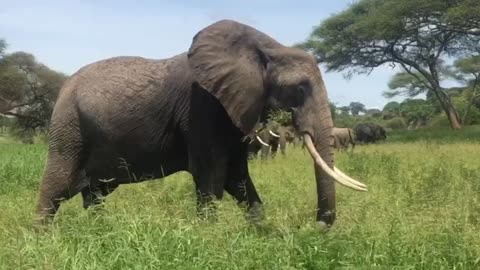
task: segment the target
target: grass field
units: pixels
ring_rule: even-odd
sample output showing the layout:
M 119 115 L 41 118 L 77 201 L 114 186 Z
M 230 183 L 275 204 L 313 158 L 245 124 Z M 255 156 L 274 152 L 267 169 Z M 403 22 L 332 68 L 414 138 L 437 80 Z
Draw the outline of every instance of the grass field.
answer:
M 337 165 L 345 171 L 369 184 L 369 193 L 359 193 L 337 186 L 338 218 L 333 228 L 326 233 L 318 231 L 314 222 L 316 198 L 311 160 L 301 149 L 289 149 L 288 157 L 266 162 L 255 161 L 250 164 L 251 173 L 265 205 L 266 219 L 260 226 L 249 225 L 236 205 L 227 195 L 219 206 L 219 219 L 217 223 L 202 222 L 196 219 L 193 186 L 189 173 L 179 173 L 160 181 L 151 181 L 140 184 L 123 186 L 109 196 L 103 212 L 84 211 L 78 196 L 64 204 L 52 228 L 45 233 L 33 233 L 31 224 L 37 189 L 43 170 L 47 148 L 43 145 L 0 144 L 0 269 L 480 269 L 480 145 L 475 142 L 447 140 L 434 142 L 391 143 L 358 147 L 353 154 L 343 153 L 337 155 Z

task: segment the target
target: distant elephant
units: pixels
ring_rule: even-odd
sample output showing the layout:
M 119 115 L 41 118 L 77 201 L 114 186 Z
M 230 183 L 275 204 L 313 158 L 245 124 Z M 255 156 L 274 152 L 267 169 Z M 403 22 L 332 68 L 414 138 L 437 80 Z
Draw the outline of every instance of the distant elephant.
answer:
M 289 127 L 279 125 L 281 124 L 269 122 L 266 126 L 261 126 L 255 130 L 255 135 L 251 139 L 249 145 L 249 157 L 256 157 L 257 153 L 261 150 L 261 158 L 265 160 L 270 157 L 274 158 L 279 148 L 282 155 L 285 155 L 286 153 L 287 142 L 292 142 L 295 138 L 295 136 Z
M 280 126 L 277 130 L 273 131 L 278 134 L 279 138 L 279 142 L 278 145 L 283 156 L 284 155 L 286 154 L 287 143 L 293 143 L 295 139 L 295 135 L 293 131 L 292 133 L 291 127 L 287 126 Z
M 254 136 L 250 140 L 248 150 L 250 157 L 256 157 L 259 151 L 261 152 L 261 156 L 262 160 L 268 159 L 270 157 L 274 158 L 278 149 L 280 141 L 280 135 L 272 131 L 269 127 L 265 126 L 255 130 Z
M 37 212 L 40 221 L 47 222 L 56 214 L 62 200 L 67 200 L 81 192 L 85 208 L 97 204 L 119 185 L 164 177 L 179 171 L 187 171 L 192 174 L 196 189 L 198 214 L 202 215 L 213 199 L 221 199 L 225 190 L 241 205 L 246 204 L 248 217 L 261 218 L 261 202 L 248 171 L 246 135 L 250 133 L 263 114 L 270 109 L 266 104 L 278 104 L 278 109 L 293 111 L 293 120 L 298 132 L 303 136 L 309 152 L 314 160 L 318 199 L 317 220 L 321 227 L 333 225 L 336 214 L 334 180 L 355 190 L 366 191 L 365 185 L 347 176 L 334 166 L 331 131 L 333 126 L 326 89 L 316 61 L 310 54 L 298 49 L 284 46 L 265 34 L 249 26 L 229 20 L 223 20 L 208 26 L 196 34 L 188 51 L 168 59 L 158 60 L 135 57 L 117 57 L 104 60 L 85 66 L 70 77 L 61 90 L 52 114 L 47 165 L 40 188 Z
M 338 128 L 334 127 L 333 129 L 333 133 L 335 144 L 335 148 L 336 148 L 340 150 L 344 149 L 348 149 L 348 148 L 351 143 L 352 147 L 352 152 L 355 147 L 355 132 L 350 128 Z
M 356 135 L 356 139 L 358 142 L 365 143 L 373 143 L 381 140 L 385 140 L 387 138 L 385 129 L 381 126 L 374 123 L 369 122 L 367 123 L 362 123 L 355 126 L 354 129 Z

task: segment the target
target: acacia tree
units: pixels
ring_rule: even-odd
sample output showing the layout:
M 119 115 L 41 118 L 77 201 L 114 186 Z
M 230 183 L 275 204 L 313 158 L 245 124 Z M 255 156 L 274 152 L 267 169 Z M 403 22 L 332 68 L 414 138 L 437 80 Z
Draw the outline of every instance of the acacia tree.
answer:
M 413 127 L 417 127 L 426 124 L 429 119 L 433 116 L 434 112 L 434 108 L 430 102 L 426 100 L 422 99 L 405 99 L 400 105 L 400 113 L 403 118 Z
M 450 97 L 441 84 L 441 64 L 445 58 L 463 54 L 472 50 L 465 45 L 477 44 L 480 39 L 478 35 L 478 14 L 470 11 L 480 9 L 480 1 L 474 0 L 458 0 L 454 1 L 438 0 L 360 0 L 344 11 L 331 17 L 315 28 L 307 41 L 299 46 L 314 54 L 319 62 L 325 63 L 328 71 L 347 71 L 348 76 L 358 73 L 369 73 L 373 69 L 386 64 L 394 66 L 400 66 L 402 70 L 412 76 L 435 96 L 448 118 L 453 129 L 461 128 L 458 114 Z M 467 24 L 460 20 L 461 14 L 472 18 Z
M 398 103 L 399 102 L 394 101 L 390 102 L 385 105 L 384 106 L 382 110 L 383 118 L 386 120 L 391 119 L 400 115 L 400 104 Z
M 457 59 L 454 64 L 459 74 L 458 78 L 466 83 L 466 84 L 471 86 L 471 93 L 466 106 L 462 119 L 462 123 L 466 124 L 465 123 L 471 109 L 471 107 L 475 100 L 479 98 L 478 94 L 477 96 L 478 85 L 480 82 L 480 56 L 474 56 L 466 58 Z
M 342 106 L 337 108 L 341 111 L 341 114 L 346 115 L 348 115 L 350 111 L 350 107 L 348 106 Z
M 350 112 L 351 112 L 353 116 L 358 116 L 360 112 L 366 112 L 366 108 L 365 105 L 359 102 L 351 102 L 349 105 Z
M 23 52 L 17 52 L 3 56 L 0 66 L 0 114 L 15 117 L 20 127 L 24 129 L 28 128 L 33 129 L 40 127 L 46 127 L 56 98 L 61 87 L 66 78 L 64 74 L 59 73 L 50 69 L 46 66 L 37 62 L 33 55 Z
M 6 47 L 6 43 L 5 40 L 1 39 L 0 40 L 0 62 L 2 58 L 3 58 Z

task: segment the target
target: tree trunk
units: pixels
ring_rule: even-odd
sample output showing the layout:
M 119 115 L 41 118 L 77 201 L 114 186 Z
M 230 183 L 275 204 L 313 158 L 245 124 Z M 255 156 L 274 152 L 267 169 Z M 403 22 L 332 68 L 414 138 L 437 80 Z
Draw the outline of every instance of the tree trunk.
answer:
M 461 124 L 460 123 L 460 118 L 452 102 L 450 97 L 446 93 L 442 92 L 441 87 L 437 85 L 438 86 L 433 89 L 432 89 L 440 103 L 444 112 L 445 112 L 450 123 L 451 128 L 454 130 L 458 130 L 462 128 Z
M 449 105 L 446 109 L 447 116 L 448 118 L 452 129 L 457 130 L 461 129 L 462 127 L 460 123 L 458 115 L 455 109 L 452 104 L 449 104 Z

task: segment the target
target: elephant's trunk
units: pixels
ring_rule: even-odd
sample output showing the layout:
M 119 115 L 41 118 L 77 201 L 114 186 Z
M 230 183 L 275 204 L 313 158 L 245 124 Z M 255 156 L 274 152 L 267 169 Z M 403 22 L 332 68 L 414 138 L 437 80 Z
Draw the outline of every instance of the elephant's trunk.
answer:
M 332 133 L 333 129 L 333 124 L 325 88 L 320 78 L 319 87 L 312 98 L 307 101 L 301 109 L 297 111 L 294 115 L 297 125 L 300 130 L 304 135 L 305 144 L 314 162 L 317 191 L 318 206 L 317 211 L 317 221 L 322 225 L 331 226 L 335 220 L 336 212 L 336 198 L 334 181 L 353 189 L 361 191 L 366 191 L 366 186 L 359 182 L 354 180 L 335 168 L 333 150 L 334 138 Z
M 334 155 L 333 150 L 334 138 L 332 134 L 333 126 L 333 122 L 329 110 L 327 110 L 321 114 L 323 119 L 320 119 L 319 124 L 320 126 L 315 128 L 315 135 L 314 133 L 315 145 L 311 140 L 308 135 L 304 135 L 304 140 L 308 150 L 314 161 L 314 166 L 317 191 L 317 199 L 318 203 L 317 208 L 317 222 L 322 223 L 326 223 L 326 225 L 330 226 L 334 223 L 336 216 L 336 195 L 335 184 L 332 175 L 328 175 L 328 169 L 332 169 L 334 166 Z

